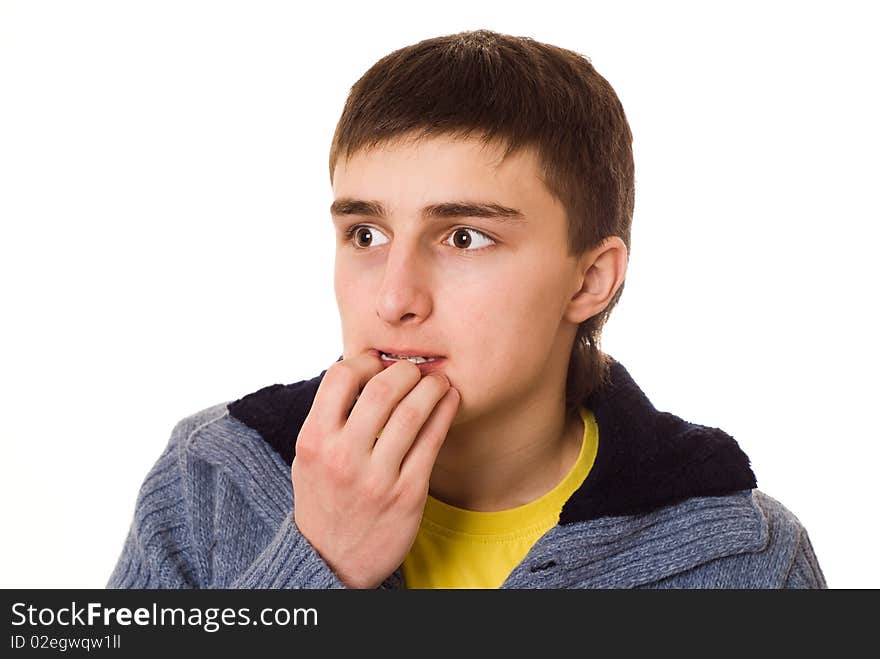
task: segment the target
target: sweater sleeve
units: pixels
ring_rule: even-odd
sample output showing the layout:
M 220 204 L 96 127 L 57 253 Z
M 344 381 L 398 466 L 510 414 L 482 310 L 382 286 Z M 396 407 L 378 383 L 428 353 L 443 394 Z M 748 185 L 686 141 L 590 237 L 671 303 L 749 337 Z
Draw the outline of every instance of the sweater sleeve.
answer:
M 186 483 L 187 474 L 199 471 L 187 467 L 192 458 L 186 452 L 186 440 L 201 427 L 209 423 L 225 410 L 225 406 L 217 406 L 183 419 L 174 428 L 167 446 L 148 474 L 139 491 L 133 519 L 119 559 L 106 585 L 109 589 L 181 589 L 210 588 L 204 548 L 195 546 L 193 538 L 201 534 L 193 533 L 188 493 L 192 491 L 192 483 Z M 246 570 L 231 581 L 228 588 L 253 589 L 341 589 L 346 587 L 297 528 L 292 509 L 284 518 L 269 543 Z
M 817 559 L 806 530 L 802 530 L 792 564 L 783 586 L 787 589 L 828 589 L 825 578 Z
M 186 432 L 190 417 L 177 424 L 165 449 L 144 480 L 137 497 L 134 516 L 119 559 L 106 585 L 107 589 L 177 589 L 196 588 L 199 584 L 198 574 L 194 564 L 192 547 L 187 537 L 179 453 L 181 436 Z
M 230 588 L 265 589 L 345 589 L 345 585 L 297 528 L 292 510 L 286 516 L 269 544 L 247 570 L 231 584 Z

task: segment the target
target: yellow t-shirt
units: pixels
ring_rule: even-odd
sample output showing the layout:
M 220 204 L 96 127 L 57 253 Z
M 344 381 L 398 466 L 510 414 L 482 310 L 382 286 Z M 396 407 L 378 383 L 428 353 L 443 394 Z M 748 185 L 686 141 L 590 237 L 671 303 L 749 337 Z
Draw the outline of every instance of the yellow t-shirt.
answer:
M 524 558 L 536 541 L 557 523 L 562 506 L 583 482 L 591 470 L 598 449 L 598 429 L 592 412 L 580 406 L 579 412 L 584 423 L 583 441 L 577 460 L 569 472 L 555 488 L 532 502 L 512 509 L 488 512 L 471 511 L 449 505 L 429 495 L 422 520 L 413 545 L 402 566 L 406 588 L 498 588 L 512 571 Z

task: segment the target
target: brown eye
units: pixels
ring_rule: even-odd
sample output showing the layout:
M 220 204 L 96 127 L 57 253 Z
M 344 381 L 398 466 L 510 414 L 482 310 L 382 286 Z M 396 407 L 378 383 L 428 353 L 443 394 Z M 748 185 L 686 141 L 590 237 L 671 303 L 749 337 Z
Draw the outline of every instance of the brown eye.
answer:
M 469 247 L 472 241 L 470 235 L 466 231 L 461 229 L 457 229 L 453 234 L 453 242 L 455 246 L 461 248 L 465 248 Z
M 371 230 L 367 227 L 358 227 L 355 232 L 355 240 L 356 244 L 360 247 L 366 247 L 372 239 L 372 235 Z M 362 241 L 367 242 L 363 245 Z
M 356 249 L 365 249 L 369 247 L 374 247 L 378 243 L 374 243 L 374 239 L 378 236 L 384 235 L 378 230 L 366 225 L 356 225 L 347 231 L 347 236 Z M 385 244 L 379 241 L 378 245 Z
M 452 246 L 464 252 L 477 252 L 487 247 L 491 247 L 495 242 L 494 240 L 482 232 L 475 229 L 465 227 L 461 227 L 454 230 L 452 234 L 447 238 L 447 242 L 451 240 Z M 476 239 L 476 247 L 473 246 Z

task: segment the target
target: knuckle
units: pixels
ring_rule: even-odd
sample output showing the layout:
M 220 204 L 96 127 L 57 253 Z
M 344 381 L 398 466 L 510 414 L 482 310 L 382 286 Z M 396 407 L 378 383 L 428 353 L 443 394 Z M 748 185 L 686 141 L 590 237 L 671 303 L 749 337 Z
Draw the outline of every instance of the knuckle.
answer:
M 371 501 L 381 501 L 387 499 L 389 492 L 389 485 L 385 478 L 379 474 L 372 473 L 364 477 L 363 486 L 363 494 Z
M 374 378 L 368 382 L 364 389 L 363 396 L 367 397 L 370 402 L 374 404 L 388 400 L 391 396 L 393 392 L 392 386 L 385 380 Z
M 352 460 L 350 452 L 344 447 L 336 446 L 330 448 L 326 451 L 324 465 L 328 477 L 338 484 L 345 485 L 351 484 L 354 480 L 355 476 L 355 466 Z
M 357 377 L 355 371 L 355 370 L 351 364 L 345 361 L 339 361 L 341 362 L 336 362 L 330 366 L 325 374 L 325 379 L 329 379 L 334 382 L 340 382 L 344 384 Z
M 398 405 L 394 414 L 400 423 L 408 428 L 415 426 L 420 427 L 422 419 L 422 412 L 411 404 L 404 402 Z
M 411 479 L 401 476 L 393 486 L 390 491 L 390 496 L 394 502 L 408 509 L 414 509 L 419 508 L 424 505 L 424 501 L 427 494 L 427 488 L 423 487 L 421 482 L 415 482 Z
M 400 478 L 389 488 L 389 496 L 396 502 L 405 500 L 405 496 L 407 492 L 407 482 L 401 478 Z
M 297 440 L 294 448 L 295 452 L 295 457 L 299 459 L 304 464 L 312 464 L 318 459 L 319 449 L 317 442 L 308 433 L 301 433 Z

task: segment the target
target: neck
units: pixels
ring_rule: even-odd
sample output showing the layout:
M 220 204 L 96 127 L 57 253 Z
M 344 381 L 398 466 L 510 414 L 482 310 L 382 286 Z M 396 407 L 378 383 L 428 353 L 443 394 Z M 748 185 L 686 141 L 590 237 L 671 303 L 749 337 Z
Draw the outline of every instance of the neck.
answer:
M 578 413 L 566 415 L 564 397 L 556 395 L 551 406 L 536 399 L 525 404 L 510 404 L 489 414 L 451 428 L 437 458 L 430 480 L 429 494 L 447 504 L 473 511 L 491 511 L 504 510 L 527 504 L 550 491 L 562 480 L 572 467 L 580 450 L 584 429 L 583 422 Z

